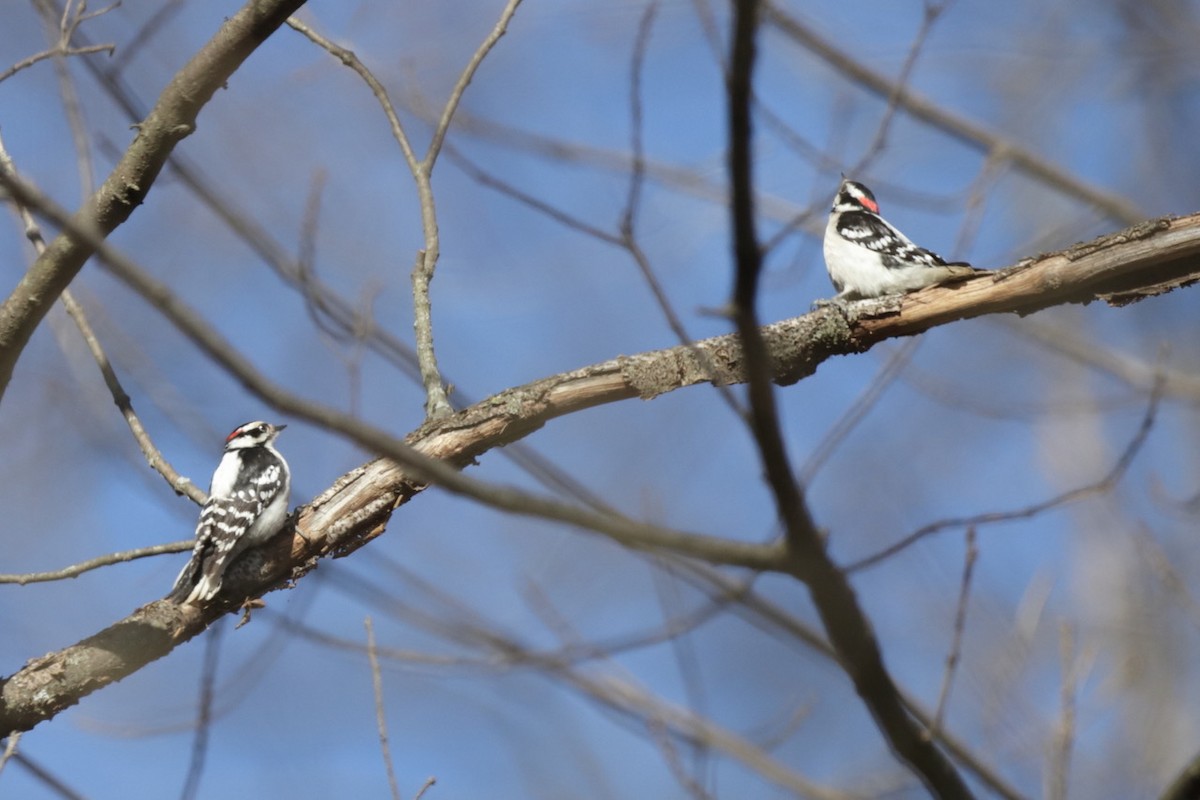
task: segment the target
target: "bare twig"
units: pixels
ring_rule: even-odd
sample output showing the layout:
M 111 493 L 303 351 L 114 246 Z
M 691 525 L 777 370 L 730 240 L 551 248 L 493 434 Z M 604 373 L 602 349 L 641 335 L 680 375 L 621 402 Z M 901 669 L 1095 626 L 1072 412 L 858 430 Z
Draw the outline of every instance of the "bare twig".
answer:
M 635 39 L 630 74 L 631 157 L 632 165 L 626 201 L 621 217 L 619 228 L 626 240 L 634 239 L 634 228 L 639 208 L 645 180 L 644 129 L 642 91 L 642 75 L 650 38 L 658 8 L 658 0 L 652 0 L 644 9 Z
M 143 45 L 147 43 L 182 10 L 185 4 L 184 0 L 164 0 L 157 4 L 157 8 L 128 40 L 124 42 L 121 49 L 112 60 L 109 71 L 114 76 L 120 73 L 124 68 L 141 50 Z
M 558 207 L 540 199 L 522 190 L 481 167 L 463 154 L 451 144 L 447 143 L 444 148 L 447 157 L 461 169 L 466 175 L 484 187 L 489 188 L 543 215 L 567 228 L 611 245 L 623 247 L 621 236 L 610 232 L 576 217 Z
M 856 398 L 841 416 L 826 432 L 801 469 L 799 480 L 804 487 L 810 484 L 824 464 L 837 448 L 878 402 L 882 395 L 901 374 L 910 362 L 921 340 L 914 338 L 903 343 L 888 359 L 885 365 L 876 375 L 865 391 Z
M 206 493 L 185 477 L 180 475 L 162 455 L 141 422 L 133 408 L 131 399 L 124 389 L 82 308 L 68 290 L 64 288 L 61 297 L 64 307 L 76 324 L 101 373 L 107 387 L 150 467 L 160 474 L 177 494 L 184 494 L 200 505 L 206 500 Z M 18 200 L 14 204 L 23 223 L 25 233 L 39 257 L 46 251 L 45 243 L 39 226 L 26 206 Z M 15 167 L 3 143 L 0 138 L 0 171 L 16 176 Z
M 382 679 L 372 619 L 368 616 L 364 620 L 367 641 L 366 650 L 371 672 L 379 740 L 392 797 L 396 800 L 400 800 L 401 796 L 390 750 L 384 702 Z
M 0 73 L 0 83 L 21 71 L 42 61 L 53 58 L 92 54 L 102 52 L 112 55 L 116 48 L 114 44 L 105 44 L 80 47 L 68 47 L 56 46 L 23 59 L 17 62 L 12 66 Z
M 861 302 L 845 312 L 828 310 L 763 328 L 763 337 L 771 343 L 771 368 L 774 379 L 787 384 L 811 373 L 821 361 L 837 353 L 856 352 L 887 336 L 912 334 L 949 319 L 1001 310 L 1033 310 L 1072 298 L 1092 296 L 1104 286 L 1123 285 L 1135 272 L 1139 279 L 1159 281 L 1161 274 L 1146 270 L 1144 259 L 1169 259 L 1168 267 L 1191 273 L 1195 265 L 1181 256 L 1200 247 L 1199 216 L 1151 226 L 1148 232 L 1128 231 L 1081 248 L 1084 253 L 1047 256 L 1040 271 L 1028 267 L 983 277 L 951 289 L 931 289 L 903 298 Z M 778 551 L 773 547 L 669 532 L 600 510 L 592 512 L 516 490 L 491 488 L 458 473 L 455 468 L 420 455 L 387 433 L 321 405 L 297 398 L 264 378 L 252 365 L 166 288 L 89 231 L 78 227 L 48 198 L 14 177 L 0 175 L 12 193 L 77 236 L 93 239 L 105 265 L 255 394 L 280 410 L 328 427 L 402 464 L 416 477 L 519 513 L 539 515 L 602 531 L 628 546 L 680 548 L 702 558 L 761 569 L 777 568 Z M 742 352 L 742 345 L 718 337 L 684 348 L 609 362 L 564 377 L 569 389 L 547 393 L 549 386 L 537 386 L 533 416 L 518 415 L 501 426 L 517 439 L 547 419 L 575 410 L 636 395 L 648 398 L 697 382 L 744 380 L 752 360 Z M 698 346 L 718 369 L 716 374 L 695 362 L 693 351 Z M 1147 256 L 1145 237 L 1161 237 L 1156 248 Z M 828 328 L 838 320 L 849 327 L 840 334 Z M 534 386 L 513 390 L 517 396 L 534 390 Z M 981 303 L 978 293 L 998 295 Z
M 356 306 L 336 292 L 312 272 L 305 273 L 266 228 L 255 223 L 253 212 L 237 205 L 234 195 L 222 193 L 220 188 L 205 180 L 200 170 L 178 150 L 171 154 L 172 177 L 191 190 L 201 203 L 220 220 L 287 283 L 300 288 L 308 306 L 321 321 L 320 326 L 340 341 L 364 342 L 368 348 L 409 378 L 421 380 L 416 353 L 400 339 L 374 323 L 370 317 L 359 313 Z M 503 457 L 511 460 L 547 489 L 573 498 L 596 510 L 608 509 L 608 503 L 523 442 L 514 442 L 501 451 Z M 131 121 L 141 120 L 148 114 L 130 90 L 112 75 L 97 69 L 89 59 L 84 65 Z M 450 390 L 451 399 L 462 408 L 475 402 L 462 392 L 460 384 Z M 78 31 L 74 38 L 85 39 Z
M 71 234 L 89 241 L 113 272 L 172 320 L 188 337 L 252 391 L 279 410 L 329 427 L 393 459 L 372 462 L 346 476 L 300 515 L 300 525 L 310 539 L 282 537 L 255 555 L 265 560 L 260 575 L 237 588 L 260 593 L 290 575 L 302 576 L 315 557 L 331 551 L 350 552 L 381 533 L 393 508 L 407 501 L 426 479 L 524 514 L 542 514 L 579 525 L 595 524 L 618 541 L 632 547 L 660 549 L 761 569 L 778 568 L 779 558 L 774 548 L 704 537 L 697 539 L 609 514 L 577 515 L 575 509 L 510 490 L 472 493 L 485 487 L 455 472 L 490 448 L 524 437 L 552 418 L 603 403 L 640 396 L 648 399 L 679 387 L 716 379 L 697 367 L 689 349 L 679 348 L 618 359 L 513 389 L 455 417 L 449 426 L 429 425 L 408 438 L 410 447 L 379 430 L 293 396 L 268 381 L 178 299 L 31 186 L 4 175 L 9 191 Z M 801 379 L 832 354 L 857 352 L 886 337 L 911 334 L 952 319 L 1001 311 L 1029 311 L 1114 290 L 1128 291 L 1140 281 L 1181 281 L 1194 273 L 1193 257 L 1200 248 L 1200 217 L 1185 217 L 1127 231 L 1064 254 L 1052 254 L 1022 267 L 973 281 L 954 289 L 929 289 L 905 298 L 858 303 L 840 312 L 828 310 L 764 328 L 774 379 L 786 384 Z M 101 634 L 27 665 L 0 685 L 0 729 L 27 729 L 88 693 L 165 654 L 228 609 L 220 606 L 186 612 L 162 602 L 151 604 Z M 746 360 L 737 337 L 727 336 L 696 343 L 735 380 L 744 380 Z M 52 689 L 41 679 L 56 674 Z
M 1144 220 L 1146 215 L 1124 198 L 1095 187 L 1058 166 L 977 124 L 943 109 L 928 99 L 896 83 L 886 76 L 871 69 L 849 54 L 835 47 L 777 4 L 768 0 L 764 5 L 763 18 L 784 34 L 855 82 L 885 98 L 895 95 L 896 104 L 914 117 L 935 126 L 976 150 L 990 154 L 1001 154 L 1020 171 L 1054 188 L 1058 191 L 1097 208 L 1112 220 L 1128 225 Z
M 215 625 L 209 629 L 205 645 L 203 665 L 200 681 L 200 690 L 196 726 L 188 772 L 181 794 L 181 800 L 191 800 L 196 796 L 206 760 L 208 744 L 213 716 L 214 689 L 220 654 L 223 626 Z
M 930 790 L 942 798 L 968 798 L 972 796 L 953 764 L 946 758 L 905 709 L 883 659 L 870 624 L 845 574 L 831 561 L 794 476 L 781 435 L 772 386 L 768 352 L 759 329 L 755 307 L 762 256 L 754 226 L 751 144 L 751 88 L 759 10 L 757 0 L 736 0 L 729 74 L 730 173 L 736 277 L 732 304 L 735 322 L 745 350 L 752 430 L 785 533 L 791 574 L 806 584 L 832 644 L 858 692 L 894 753 L 914 771 Z
M 671 558 L 674 567 L 679 574 L 687 577 L 692 584 L 716 599 L 730 599 L 729 610 L 760 630 L 799 644 L 831 662 L 838 663 L 837 652 L 816 630 L 790 612 L 724 572 L 700 563 Z M 1024 800 L 1024 795 L 1013 787 L 975 752 L 949 730 L 943 728 L 934 732 L 938 741 L 969 771 L 992 792 L 1006 800 Z M 926 727 L 932 726 L 933 713 L 910 694 L 902 692 L 902 701 L 911 714 Z
M 63 800 L 86 800 L 85 796 L 68 786 L 65 782 L 41 764 L 22 752 L 17 751 L 12 758 L 13 763 L 21 767 L 47 788 L 54 796 Z
M 289 19 L 288 24 L 353 69 L 369 86 L 383 108 L 415 182 L 421 211 L 424 245 L 417 255 L 411 275 L 413 293 L 416 351 L 426 395 L 426 415 L 430 420 L 445 416 L 453 412 L 437 362 L 433 339 L 432 312 L 429 291 L 440 253 L 440 243 L 435 203 L 431 180 L 434 167 L 450 124 L 467 86 L 487 55 L 503 35 L 521 0 L 509 0 L 492 30 L 469 60 L 447 99 L 425 155 L 418 160 L 385 88 L 353 53 L 325 39 L 299 20 Z
M 21 732 L 14 732 L 5 737 L 5 745 L 3 754 L 0 754 L 0 772 L 1 774 L 16 752 L 19 741 L 22 735 Z
M 885 109 L 872 141 L 851 170 L 850 175 L 859 174 L 882 150 L 899 106 L 900 99 L 906 91 L 910 79 L 918 58 L 929 35 L 945 7 L 945 3 L 936 3 L 925 2 L 921 24 L 887 98 Z
M 583 142 L 574 142 L 537 132 L 523 130 L 506 124 L 461 111 L 456 119 L 456 130 L 507 147 L 536 154 L 563 163 L 580 164 L 594 168 L 626 174 L 633 169 L 633 160 L 629 152 L 599 147 Z M 655 182 L 725 206 L 730 202 L 726 185 L 710 178 L 707 171 L 644 158 L 645 177 Z M 760 215 L 768 219 L 789 220 L 796 216 L 797 204 L 788 198 L 756 192 Z
M 1015 510 L 977 514 L 965 517 L 940 520 L 927 524 L 877 552 L 845 566 L 846 572 L 854 572 L 874 566 L 927 537 L 947 529 L 979 526 L 1014 520 L 1031 518 L 1051 508 L 1074 502 L 1087 497 L 1111 491 L 1121 480 L 1144 444 L 1153 426 L 1162 394 L 1162 381 L 1161 376 L 1151 392 L 1151 396 L 1139 427 L 1112 468 L 1096 482 L 1067 491 L 1046 500 Z
M 642 92 L 642 77 L 645 59 L 658 7 L 658 2 L 651 2 L 646 6 L 640 21 L 634 46 L 630 77 L 631 150 L 632 164 L 626 202 L 619 221 L 619 243 L 631 256 L 642 275 L 668 325 L 681 344 L 688 345 L 692 339 L 639 243 L 636 232 L 636 222 L 646 178 L 646 164 L 643 138 L 644 128 Z M 738 417 L 745 418 L 746 412 L 730 391 L 719 383 L 716 387 L 722 399 Z M 703 354 L 696 350 L 699 357 L 703 359 Z
M 636 222 L 645 182 L 644 128 L 642 94 L 642 71 L 658 6 L 657 1 L 648 3 L 641 17 L 634 45 L 630 81 L 631 148 L 632 165 L 626 199 L 618 225 L 620 245 L 633 257 L 664 318 L 681 343 L 690 342 L 691 338 L 637 241 Z
M 677 634 L 667 638 L 686 694 L 688 707 L 704 716 L 709 716 L 707 696 L 700 667 L 701 663 L 693 643 L 689 637 Z M 659 746 L 668 748 L 669 762 L 678 782 L 694 797 L 700 800 L 708 800 L 712 795 L 704 788 L 704 771 L 710 755 L 706 742 L 694 743 L 691 769 L 686 769 L 669 738 L 664 736 L 665 742 Z M 656 592 L 665 615 L 669 619 L 679 620 L 682 616 L 678 611 L 680 582 L 666 570 L 658 570 L 653 574 Z M 710 608 L 721 607 L 726 604 L 718 602 L 710 604 Z M 678 625 L 666 624 L 663 629 L 678 629 Z
M 964 636 L 969 594 L 974 569 L 978 556 L 978 548 L 975 527 L 968 527 L 966 535 L 966 550 L 953 630 L 952 642 L 946 661 L 942 682 L 929 731 L 930 737 L 936 737 L 942 729 L 951 689 L 961 656 L 962 641 Z
M 692 710 L 662 700 L 619 672 L 583 670 L 527 647 L 523 642 L 499 633 L 499 628 L 475 612 L 467 612 L 455 627 L 442 631 L 446 636 L 465 645 L 476 647 L 491 655 L 491 660 L 511 669 L 517 667 L 535 670 L 579 691 L 602 705 L 634 720 L 641 726 L 658 725 L 664 736 L 672 736 L 690 743 L 700 743 L 737 761 L 769 781 L 789 789 L 801 797 L 823 800 L 852 800 L 854 795 L 817 784 L 776 759 L 756 744 Z M 380 648 L 381 657 L 389 657 L 388 650 Z
M 137 136 L 100 188 L 72 219 L 75 226 L 90 233 L 88 238 L 60 234 L 27 271 L 11 294 L 0 305 L 0 398 L 7 389 L 16 363 L 38 324 L 94 251 L 91 241 L 105 236 L 123 223 L 144 199 L 174 146 L 192 132 L 200 111 L 242 63 L 303 0 L 248 0 L 173 78 L 149 116 L 139 126 Z M 0 170 L 6 184 L 12 176 L 7 170 Z
M 78 92 L 71 74 L 66 57 L 60 56 L 53 59 L 53 64 L 63 105 L 77 156 L 81 190 L 84 200 L 95 192 L 95 179 L 91 154 L 91 143 L 84 120 Z M 79 26 L 86 19 L 90 19 L 108 12 L 120 3 L 116 3 L 91 14 L 86 14 L 86 2 L 69 0 L 58 15 L 55 0 L 35 0 L 35 6 L 42 15 L 50 36 L 57 36 L 57 46 L 66 51 L 72 47 L 71 40 Z
M 81 562 L 53 571 L 12 574 L 0 574 L 0 584 L 23 584 L 54 581 L 77 577 L 82 574 L 98 568 L 152 556 L 188 551 L 195 545 L 191 539 L 112 553 Z
M 420 800 L 426 794 L 427 790 L 434 786 L 436 783 L 436 777 L 430 775 L 414 795 L 414 800 Z
M 1070 626 L 1064 622 L 1060 628 L 1060 660 L 1061 664 L 1060 715 L 1048 757 L 1045 792 L 1047 800 L 1066 800 L 1071 754 L 1074 742 L 1076 721 L 1076 704 L 1075 695 L 1078 676 L 1078 656 L 1075 650 L 1074 636 Z
M 485 58 L 507 31 L 507 27 L 522 0 L 508 0 L 495 26 L 474 53 L 458 79 L 447 100 L 425 157 L 425 171 L 430 174 L 441 149 L 442 144 L 465 90 Z
M 429 287 L 433 278 L 440 252 L 440 245 L 431 176 L 447 131 L 464 92 L 482 61 L 503 35 L 521 0 L 508 0 L 498 22 L 468 62 L 446 102 L 426 154 L 418 168 L 413 170 L 419 197 L 425 234 L 425 244 L 412 271 L 414 318 L 417 350 L 427 395 L 426 414 L 431 419 L 449 415 L 452 410 L 437 364 L 434 350 Z

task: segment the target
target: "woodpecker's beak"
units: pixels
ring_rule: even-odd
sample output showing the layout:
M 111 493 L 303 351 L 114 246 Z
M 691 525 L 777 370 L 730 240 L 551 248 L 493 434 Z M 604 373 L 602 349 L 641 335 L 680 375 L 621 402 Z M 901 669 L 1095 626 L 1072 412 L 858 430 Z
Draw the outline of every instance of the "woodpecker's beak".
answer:
M 281 431 L 287 427 L 287 425 L 285 424 L 281 424 L 277 425 L 272 426 L 276 432 Z

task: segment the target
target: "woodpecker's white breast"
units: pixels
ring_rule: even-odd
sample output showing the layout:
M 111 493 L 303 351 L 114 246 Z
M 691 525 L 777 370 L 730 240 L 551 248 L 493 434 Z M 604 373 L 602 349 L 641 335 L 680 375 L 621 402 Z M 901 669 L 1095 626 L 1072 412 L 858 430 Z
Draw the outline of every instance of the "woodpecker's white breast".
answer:
M 840 294 L 869 297 L 902 290 L 896 282 L 895 271 L 884 266 L 879 254 L 841 236 L 837 230 L 837 215 L 830 215 L 824 236 L 823 249 L 828 274 L 834 286 Z
M 211 497 L 227 497 L 231 495 L 240 472 L 241 460 L 240 452 L 235 450 L 225 452 L 212 476 L 209 493 Z

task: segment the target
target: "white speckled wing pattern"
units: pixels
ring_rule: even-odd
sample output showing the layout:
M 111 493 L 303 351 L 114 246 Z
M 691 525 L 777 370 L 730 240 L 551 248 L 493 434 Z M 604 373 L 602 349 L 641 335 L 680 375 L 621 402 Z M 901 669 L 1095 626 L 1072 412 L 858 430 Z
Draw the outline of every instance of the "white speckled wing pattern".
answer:
M 911 291 L 956 277 L 974 274 L 975 270 L 965 263 L 949 263 L 932 251 L 917 245 L 878 214 L 878 205 L 868 187 L 851 181 L 843 181 L 831 211 L 824 238 L 824 254 L 828 273 L 841 298 L 850 299 L 874 297 Z
M 170 597 L 178 601 L 192 603 L 209 600 L 220 590 L 223 576 L 230 564 L 248 547 L 263 543 L 277 533 L 286 519 L 290 486 L 290 472 L 286 462 L 271 443 L 283 426 L 270 426 L 265 423 L 250 423 L 235 430 L 228 439 L 225 452 L 213 476 L 209 500 L 201 511 L 196 530 L 196 541 L 191 558 L 180 574 Z

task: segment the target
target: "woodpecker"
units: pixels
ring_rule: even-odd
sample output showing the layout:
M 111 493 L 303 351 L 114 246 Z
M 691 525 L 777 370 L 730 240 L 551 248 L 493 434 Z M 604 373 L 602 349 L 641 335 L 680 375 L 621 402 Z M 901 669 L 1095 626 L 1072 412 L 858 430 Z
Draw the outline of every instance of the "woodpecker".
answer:
M 915 244 L 882 217 L 873 193 L 863 184 L 844 179 L 835 197 L 824 236 L 824 256 L 829 276 L 838 293 L 834 300 L 850 300 L 905 293 L 947 280 L 975 275 L 977 270 L 964 262 L 947 262 L 937 254 Z
M 287 516 L 290 487 L 290 471 L 287 463 L 272 443 L 285 426 L 256 421 L 239 426 L 227 436 L 222 457 L 212 477 L 208 500 L 201 511 L 195 534 L 196 540 L 191 558 L 179 575 L 169 598 L 180 604 L 196 604 L 209 600 L 219 592 L 226 570 L 246 548 L 264 543 L 280 530 Z

